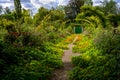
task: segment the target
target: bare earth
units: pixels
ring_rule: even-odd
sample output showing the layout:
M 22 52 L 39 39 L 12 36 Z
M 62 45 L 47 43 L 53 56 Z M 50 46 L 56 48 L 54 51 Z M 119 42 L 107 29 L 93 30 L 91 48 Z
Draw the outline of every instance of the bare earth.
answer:
M 53 72 L 52 79 L 50 80 L 68 80 L 68 72 L 72 70 L 73 68 L 73 64 L 72 66 L 71 60 L 72 56 L 78 56 L 81 54 L 77 53 L 72 53 L 72 48 L 74 45 L 72 44 L 76 41 L 77 37 L 78 36 L 76 36 L 72 43 L 68 45 L 69 47 L 69 49 L 68 50 L 64 50 L 64 56 L 62 57 L 63 67 L 63 68 L 56 70 Z

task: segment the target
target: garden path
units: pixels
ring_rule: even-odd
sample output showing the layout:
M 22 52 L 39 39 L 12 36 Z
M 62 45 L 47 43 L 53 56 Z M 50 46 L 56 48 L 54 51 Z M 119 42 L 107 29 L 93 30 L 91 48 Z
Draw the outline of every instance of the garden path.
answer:
M 73 53 L 72 50 L 73 45 L 74 47 L 73 43 L 77 40 L 78 36 L 76 36 L 71 44 L 67 45 L 69 46 L 69 49 L 68 50 L 64 50 L 64 54 L 62 58 L 63 66 L 62 68 L 58 69 L 53 72 L 52 79 L 50 80 L 68 80 L 68 76 L 69 70 L 70 72 L 73 68 L 73 66 L 71 62 L 71 58 L 74 56 L 78 56 L 81 54 L 79 53 Z

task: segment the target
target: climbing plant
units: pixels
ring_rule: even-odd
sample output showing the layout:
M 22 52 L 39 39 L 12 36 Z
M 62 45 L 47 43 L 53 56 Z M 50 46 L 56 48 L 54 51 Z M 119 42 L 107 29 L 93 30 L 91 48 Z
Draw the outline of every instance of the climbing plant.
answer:
M 83 6 L 81 8 L 82 13 L 79 13 L 76 18 L 78 20 L 78 19 L 86 19 L 89 20 L 94 17 L 93 17 L 90 16 L 94 16 L 97 17 L 97 18 L 102 23 L 102 25 L 104 28 L 108 26 L 106 25 L 106 19 L 104 15 L 105 14 L 98 10 L 95 7 L 91 7 L 91 6 Z M 94 19 L 92 19 L 90 22 L 92 23 L 95 23 Z M 90 19 L 88 17 L 91 17 Z M 86 17 L 87 17 L 87 18 Z M 96 19 L 95 20 L 96 20 Z M 97 22 L 98 22 L 98 21 Z

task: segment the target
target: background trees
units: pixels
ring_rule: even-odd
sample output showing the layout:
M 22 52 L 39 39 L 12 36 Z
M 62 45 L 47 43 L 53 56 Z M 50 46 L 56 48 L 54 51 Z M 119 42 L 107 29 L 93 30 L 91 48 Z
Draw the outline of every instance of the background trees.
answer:
M 34 22 L 36 26 L 40 24 L 40 20 L 41 22 L 44 18 L 49 12 L 49 10 L 43 7 L 41 7 L 40 9 L 39 7 L 38 13 L 35 14 L 33 18 L 34 18 Z
M 22 6 L 21 5 L 20 0 L 14 0 L 14 5 L 16 13 L 16 18 L 19 19 L 22 17 L 22 9 L 21 11 Z
M 101 22 L 103 27 L 105 28 L 105 27 L 108 27 L 106 26 L 106 18 L 105 18 L 104 13 L 99 10 L 96 9 L 96 7 L 91 7 L 91 6 L 82 6 L 81 9 L 82 12 L 78 14 L 76 18 L 77 20 L 82 21 L 82 19 L 86 19 L 86 20 L 84 20 L 84 22 L 79 24 L 85 24 L 86 21 L 88 21 L 87 19 L 90 18 L 91 16 L 96 16 L 94 18 L 98 17 L 99 20 L 101 24 Z M 93 21 L 90 21 L 90 20 L 92 20 L 92 19 L 89 20 L 89 22 L 96 22 L 96 21 L 94 21 L 94 20 L 96 20 L 96 19 L 93 19 Z M 98 23 L 96 24 L 97 27 Z M 80 20 L 79 19 L 80 19 Z M 94 24 L 94 23 L 93 24 Z
M 2 12 L 2 6 L 0 6 L 0 15 Z
M 103 3 L 101 0 L 101 4 L 103 5 L 100 6 L 102 11 L 106 14 L 104 15 L 107 15 L 111 13 L 112 14 L 118 14 L 118 10 L 117 3 L 115 1 L 111 0 L 110 1 L 108 0 L 103 0 Z
M 74 19 L 79 12 L 80 14 L 80 7 L 84 5 L 84 0 L 70 0 L 68 4 L 65 8 L 66 18 L 70 19 Z
M 120 68 L 119 64 L 120 56 L 119 54 L 120 50 L 120 35 L 119 37 L 120 31 L 120 14 L 116 4 L 113 0 L 107 1 L 109 0 L 104 0 L 103 3 L 105 4 L 95 7 L 97 6 L 92 6 L 92 1 L 90 0 L 70 0 L 67 6 L 60 6 L 56 8 L 52 9 L 47 9 L 43 7 L 40 7 L 37 13 L 33 16 L 30 15 L 31 11 L 32 10 L 21 9 L 21 7 L 20 0 L 14 0 L 15 7 L 15 11 L 12 11 L 8 8 L 4 8 L 0 7 L 0 20 L 0 79 L 3 80 L 24 80 L 39 80 L 37 79 L 43 80 L 47 80 L 48 78 L 51 74 L 53 70 L 61 67 L 62 65 L 62 61 L 61 59 L 63 51 L 61 50 L 66 47 L 66 43 L 60 43 L 63 39 L 69 35 L 73 34 L 73 25 L 77 24 L 83 27 L 84 27 L 83 36 L 77 38 L 80 40 L 84 39 L 82 44 L 82 41 L 78 41 L 78 42 L 74 44 L 77 45 L 77 49 L 78 51 L 83 50 L 82 52 L 86 52 L 82 57 L 78 58 L 74 58 L 73 63 L 75 62 L 75 64 L 79 66 L 71 72 L 71 80 L 75 80 L 74 79 L 78 80 L 87 79 L 96 80 L 96 78 L 101 80 L 110 79 L 119 79 L 120 74 L 119 73 Z M 114 26 L 117 31 L 116 33 L 113 32 L 113 28 Z M 114 69 L 116 68 L 117 70 Z
M 85 1 L 84 5 L 93 6 L 93 4 L 92 0 L 85 0 Z

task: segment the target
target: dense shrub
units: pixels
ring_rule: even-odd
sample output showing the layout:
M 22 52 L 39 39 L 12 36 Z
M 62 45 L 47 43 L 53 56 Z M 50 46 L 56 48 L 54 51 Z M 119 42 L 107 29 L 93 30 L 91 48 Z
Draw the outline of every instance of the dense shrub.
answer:
M 60 41 L 68 35 L 70 35 L 72 29 L 67 27 L 65 23 L 67 23 L 62 21 L 64 18 L 64 13 L 58 10 L 49 10 L 44 8 L 40 8 L 38 13 L 32 18 L 27 10 L 23 10 L 22 14 L 23 14 L 22 18 L 18 20 L 14 21 L 14 14 L 9 16 L 8 15 L 9 18 L 8 19 L 6 14 L 1 14 L 0 29 L 0 80 L 49 80 L 49 76 L 50 77 L 53 70 L 59 68 L 60 68 L 63 66 L 62 59 L 61 60 L 63 53 L 63 48 L 66 48 L 66 44 L 65 47 L 63 43 L 62 47 Z M 59 13 L 62 13 L 62 15 L 59 15 Z M 4 15 L 6 16 L 6 18 L 4 18 Z M 66 31 L 69 30 L 71 31 Z
M 108 30 L 100 32 L 96 38 L 94 39 L 95 43 L 95 45 L 97 48 L 98 49 L 102 51 L 103 53 L 108 54 L 112 54 L 117 55 L 118 52 L 119 54 L 120 47 L 119 43 L 120 45 L 120 35 L 119 34 L 115 34 L 111 31 L 106 31 Z M 98 36 L 99 36 L 99 37 L 98 38 Z
M 50 42 L 45 42 L 43 40 L 45 39 L 40 39 L 42 36 L 41 37 L 36 34 L 36 35 L 29 34 L 28 36 L 30 36 L 29 40 L 23 46 L 23 42 L 24 40 L 26 35 L 21 35 L 16 38 L 15 36 L 11 34 L 11 36 L 7 36 L 6 37 L 4 40 L 6 40 L 5 42 L 1 41 L 0 44 L 0 77 L 1 80 L 14 80 L 18 79 L 23 80 L 23 79 L 28 80 L 38 80 L 36 79 L 44 80 L 48 80 L 51 74 L 54 69 L 62 67 L 62 61 L 61 59 L 63 54 L 63 50 L 62 49 L 58 47 L 54 44 Z M 31 46 L 27 45 L 31 42 L 33 42 L 33 39 L 38 42 L 34 42 L 37 43 L 32 45 L 34 46 Z M 14 37 L 15 41 L 11 40 L 11 37 L 12 36 Z M 7 41 L 12 41 L 12 43 L 6 42 Z M 39 42 L 40 40 L 43 41 L 43 42 Z M 31 39 L 31 36 L 34 36 L 34 38 L 32 37 Z M 21 42 L 19 45 L 19 41 Z M 10 35 L 9 33 L 8 35 Z
M 51 47 L 52 46 L 47 46 L 49 47 L 48 51 L 44 52 L 41 50 L 37 48 L 25 47 L 16 47 L 10 46 L 4 43 L 1 43 L 0 46 L 0 76 L 1 76 L 0 79 L 3 80 L 14 80 L 18 79 L 22 80 L 26 79 L 24 80 L 38 80 L 36 79 L 44 80 L 48 80 L 48 79 L 50 76 L 52 72 L 55 68 L 60 68 L 62 66 L 62 62 L 61 57 L 63 53 L 64 52 L 60 49 L 59 51 L 59 47 L 56 51 L 56 49 Z
M 93 80 L 119 80 L 120 78 L 119 79 L 120 73 L 120 66 L 119 62 L 120 58 L 119 51 L 120 49 L 119 48 L 120 36 L 117 34 L 112 33 L 112 31 L 103 30 L 105 31 L 98 33 L 100 34 L 97 34 L 93 41 L 95 42 L 90 45 L 92 47 L 88 47 L 88 48 L 84 53 L 77 57 L 73 57 L 72 60 L 72 61 L 75 66 L 75 68 L 70 72 L 69 77 L 70 80 L 90 80 L 88 79 Z
M 3 28 L 5 28 L 8 32 L 12 31 L 16 31 L 15 30 L 14 22 L 11 21 L 6 19 L 2 19 L 0 22 L 0 26 Z

